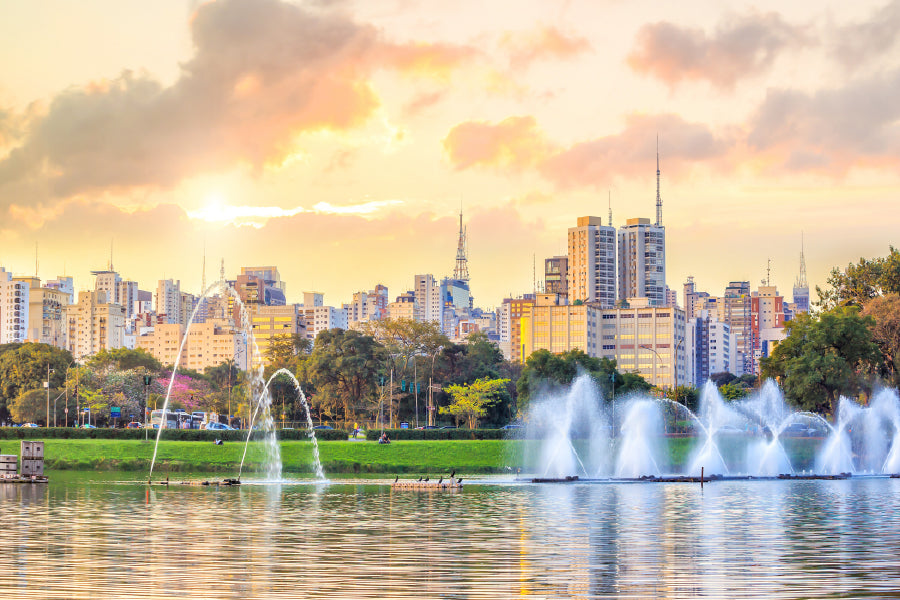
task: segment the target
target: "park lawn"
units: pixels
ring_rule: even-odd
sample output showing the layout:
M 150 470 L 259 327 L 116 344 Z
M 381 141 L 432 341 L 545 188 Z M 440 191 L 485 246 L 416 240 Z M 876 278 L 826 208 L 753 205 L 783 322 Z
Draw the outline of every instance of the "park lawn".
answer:
M 371 473 L 375 474 L 440 473 L 456 469 L 458 473 L 487 473 L 501 471 L 509 442 L 498 440 L 435 440 L 431 441 L 396 441 L 386 445 L 363 441 L 324 441 L 318 443 L 321 462 L 326 473 Z M 45 439 L 45 467 L 49 470 L 127 470 L 136 471 L 148 469 L 153 455 L 154 440 L 60 439 Z M 235 472 L 240 464 L 244 443 L 230 442 L 220 445 L 209 442 L 161 440 L 154 469 L 160 472 Z M 311 473 L 313 469 L 313 443 L 308 441 L 284 441 L 279 443 L 284 473 Z M 263 442 L 250 442 L 247 452 L 244 470 L 249 473 L 257 470 L 264 457 Z M 18 443 L 0 445 L 0 451 L 18 454 Z

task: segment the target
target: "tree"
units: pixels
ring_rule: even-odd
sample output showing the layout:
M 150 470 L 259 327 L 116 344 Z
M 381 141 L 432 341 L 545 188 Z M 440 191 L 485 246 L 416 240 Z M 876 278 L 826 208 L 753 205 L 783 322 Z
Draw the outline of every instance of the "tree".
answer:
M 748 389 L 736 383 L 728 383 L 719 387 L 718 390 L 724 400 L 729 401 L 737 400 L 746 397 L 748 394 Z
M 143 368 L 151 372 L 158 372 L 161 368 L 161 364 L 154 356 L 144 349 L 113 348 L 115 349 L 104 349 L 91 357 L 87 364 L 91 367 L 97 369 L 107 369 L 129 370 L 139 368 Z
M 32 389 L 43 389 L 43 383 L 47 380 L 48 366 L 50 370 L 50 388 L 62 388 L 66 379 L 66 370 L 74 361 L 71 353 L 47 344 L 24 343 L 0 346 L 0 421 L 9 418 L 8 404 L 26 391 Z
M 721 387 L 734 381 L 738 379 L 737 376 L 729 372 L 725 371 L 726 372 L 722 372 L 711 374 L 709 378 L 717 387 Z
M 900 294 L 893 293 L 873 299 L 866 305 L 861 314 L 874 319 L 874 325 L 872 329 L 872 337 L 882 353 L 881 374 L 892 386 L 900 386 Z
M 49 426 L 47 422 L 47 389 L 33 389 L 24 392 L 16 398 L 9 405 L 9 410 L 12 420 L 17 423 L 37 423 L 45 426 Z M 61 403 L 56 403 L 56 414 L 54 415 L 54 406 L 53 400 L 64 390 L 50 390 L 50 424 L 54 423 L 54 416 L 57 418 L 57 422 L 63 422 L 65 416 L 64 407 Z
M 551 387 L 570 384 L 581 371 L 589 373 L 600 387 L 606 398 L 635 391 L 650 389 L 650 385 L 638 374 L 628 373 L 622 374 L 617 371 L 615 360 L 591 357 L 578 348 L 559 354 L 554 354 L 544 349 L 533 352 L 526 360 L 524 367 L 516 385 L 518 409 L 520 413 L 524 411 L 535 393 L 543 386 L 549 385 Z
M 311 342 L 303 336 L 299 334 L 284 334 L 274 336 L 269 340 L 269 344 L 266 350 L 266 356 L 270 363 L 270 366 L 274 367 L 273 372 L 279 368 L 287 368 L 293 370 L 296 368 L 296 360 L 299 354 L 308 354 L 311 348 Z
M 698 389 L 694 387 L 682 385 L 666 390 L 665 395 L 668 398 L 683 405 L 696 414 L 698 408 L 700 395 Z
M 803 409 L 832 415 L 840 394 L 852 395 L 867 389 L 881 355 L 878 347 L 873 340 L 870 328 L 874 325 L 874 318 L 861 316 L 857 307 L 847 306 L 833 309 L 818 316 L 802 314 L 785 324 L 787 336 L 774 350 L 770 357 L 761 360 L 762 377 L 776 377 L 785 390 L 785 394 Z
M 353 330 L 332 329 L 320 332 L 316 339 L 307 364 L 307 374 L 317 389 L 316 397 L 319 404 L 337 414 L 341 412 L 345 422 L 352 421 L 357 410 L 371 407 L 366 405 L 374 398 L 377 376 L 387 357 L 385 348 L 372 337 Z
M 855 264 L 851 263 L 842 271 L 835 266 L 827 280 L 830 289 L 816 288 L 819 298 L 817 305 L 826 311 L 839 306 L 864 306 L 872 299 L 885 294 L 900 293 L 900 251 L 890 245 L 888 256 L 871 259 L 860 258 L 859 262 Z
M 503 396 L 508 394 L 506 386 L 509 380 L 481 378 L 467 386 L 459 385 L 449 385 L 446 389 L 454 401 L 448 406 L 439 408 L 442 414 L 451 414 L 457 421 L 464 419 L 469 429 L 477 428 L 478 420 L 487 414 L 487 407 L 499 402 Z

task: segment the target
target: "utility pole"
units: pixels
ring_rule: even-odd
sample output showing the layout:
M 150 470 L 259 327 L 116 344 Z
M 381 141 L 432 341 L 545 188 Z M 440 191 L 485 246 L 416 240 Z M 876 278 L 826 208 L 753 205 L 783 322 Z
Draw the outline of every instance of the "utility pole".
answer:
M 50 386 L 50 374 L 51 370 L 48 362 L 47 371 L 47 378 L 45 386 L 47 391 L 46 396 L 46 422 L 45 426 L 49 428 L 50 427 L 49 416 L 49 408 Z

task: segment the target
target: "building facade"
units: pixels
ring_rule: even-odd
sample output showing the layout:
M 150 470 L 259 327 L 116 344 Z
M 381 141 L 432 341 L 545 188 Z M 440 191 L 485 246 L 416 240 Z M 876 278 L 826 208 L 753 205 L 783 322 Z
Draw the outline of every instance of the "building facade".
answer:
M 612 308 L 616 304 L 616 232 L 614 227 L 602 225 L 601 217 L 586 216 L 577 218 L 577 226 L 568 229 L 567 282 L 566 286 L 570 304 L 579 300 L 596 304 L 603 308 Z
M 123 306 L 108 301 L 106 292 L 96 290 L 89 292 L 79 292 L 78 303 L 66 306 L 64 316 L 66 333 L 65 348 L 70 351 L 75 359 L 80 361 L 101 351 L 124 347 L 125 323 L 125 312 Z
M 650 220 L 645 218 L 627 219 L 625 225 L 618 230 L 618 302 L 626 302 L 628 298 L 647 297 L 652 306 L 666 306 L 666 249 L 665 226 L 651 224 Z

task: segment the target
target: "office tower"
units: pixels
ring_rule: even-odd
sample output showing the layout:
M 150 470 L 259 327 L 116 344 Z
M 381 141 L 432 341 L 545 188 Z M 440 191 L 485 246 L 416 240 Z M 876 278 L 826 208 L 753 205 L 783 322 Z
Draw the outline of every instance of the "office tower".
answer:
M 544 291 L 547 293 L 554 293 L 563 296 L 567 296 L 568 282 L 568 256 L 557 256 L 545 259 L 544 280 Z
M 0 344 L 16 343 L 26 341 L 29 319 L 29 292 L 30 288 L 28 282 L 18 281 L 13 278 L 11 273 L 0 267 Z
M 618 235 L 619 278 L 618 285 L 618 301 L 625 302 L 632 298 L 648 298 L 652 306 L 666 306 L 666 288 L 665 227 L 651 224 L 648 218 L 635 218 L 627 220 L 625 225 L 619 228 Z
M 580 301 L 598 304 L 601 308 L 612 308 L 616 301 L 616 232 L 612 226 L 603 226 L 600 217 L 586 216 L 577 218 L 577 225 L 568 229 L 567 286 L 569 304 Z

